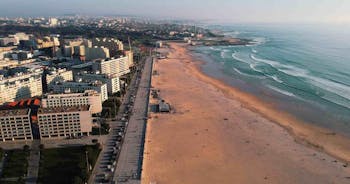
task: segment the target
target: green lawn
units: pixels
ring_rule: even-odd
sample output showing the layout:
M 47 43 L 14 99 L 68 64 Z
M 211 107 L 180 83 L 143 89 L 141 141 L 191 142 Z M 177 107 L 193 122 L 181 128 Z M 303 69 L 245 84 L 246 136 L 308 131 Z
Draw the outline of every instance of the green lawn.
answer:
M 84 146 L 80 147 L 59 148 L 51 149 L 46 149 L 41 152 L 41 158 L 39 172 L 39 183 L 45 183 L 55 184 L 70 183 L 79 184 L 84 182 L 88 180 L 90 173 L 87 173 L 86 160 L 86 155 L 85 151 L 88 150 L 88 161 L 93 167 L 100 152 L 97 146 Z
M 4 152 L 7 154 L 5 163 L 4 164 L 4 168 L 3 173 L 1 178 L 19 178 L 22 177 L 23 179 L 27 172 L 28 162 L 27 160 L 29 156 L 29 151 L 19 150 L 11 150 Z M 23 183 L 23 181 L 19 181 L 17 182 L 13 182 L 16 183 Z M 1 182 L 4 183 L 6 182 Z M 10 183 L 12 182 L 7 182 Z

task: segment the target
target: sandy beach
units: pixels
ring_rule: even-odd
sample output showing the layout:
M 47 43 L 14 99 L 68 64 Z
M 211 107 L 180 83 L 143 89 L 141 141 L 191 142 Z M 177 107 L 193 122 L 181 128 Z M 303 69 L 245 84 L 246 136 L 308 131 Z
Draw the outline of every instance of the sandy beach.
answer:
M 286 113 L 278 111 L 254 96 L 244 93 L 202 73 L 199 68 L 201 62 L 192 56 L 183 44 L 171 44 L 171 48 L 167 59 L 160 60 L 155 62 L 154 69 L 160 74 L 152 76 L 152 86 L 160 91 L 160 97 L 171 104 L 173 112 L 169 114 L 151 114 L 147 124 L 142 177 L 142 184 L 184 183 L 188 184 L 219 183 L 299 183 L 350 183 L 350 168 L 347 164 L 350 160 L 350 140 L 342 136 L 321 128 L 309 125 Z

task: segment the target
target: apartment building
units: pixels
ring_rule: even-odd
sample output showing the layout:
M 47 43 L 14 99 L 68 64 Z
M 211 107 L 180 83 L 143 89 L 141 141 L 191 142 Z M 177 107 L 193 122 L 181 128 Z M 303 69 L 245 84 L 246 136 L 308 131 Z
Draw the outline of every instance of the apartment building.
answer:
M 33 140 L 31 125 L 30 109 L 17 109 L 15 110 L 0 110 L 0 137 L 1 141 L 5 142 L 5 141 L 26 140 Z
M 3 75 L 0 75 L 0 104 L 5 104 L 3 103 L 15 101 L 26 98 L 30 98 L 36 96 L 41 96 L 42 94 L 42 70 L 38 69 L 37 69 L 33 71 L 26 71 L 26 73 L 17 73 L 13 76 L 4 77 Z
M 119 51 L 123 51 L 124 50 L 124 46 L 122 42 L 116 39 L 110 38 L 96 38 L 92 40 L 92 44 L 93 46 L 102 47 L 108 48 L 110 57 L 114 57 L 117 56 Z
M 58 94 L 49 94 L 43 97 L 42 102 L 42 108 L 48 108 L 67 107 L 80 106 L 85 105 L 89 105 L 91 114 L 97 114 L 102 112 L 102 107 L 101 94 L 96 92 L 96 91 L 91 90 L 87 90 L 83 93 L 78 93 Z
M 41 139 L 52 138 L 60 138 L 73 137 L 85 135 L 89 135 L 92 130 L 92 119 L 90 109 L 88 105 L 84 105 L 82 106 L 65 107 L 47 108 L 40 108 L 38 111 L 38 121 L 40 136 Z
M 125 57 L 107 59 L 94 62 L 93 66 L 93 70 L 96 71 L 98 71 L 103 74 L 113 75 L 120 76 L 124 75 L 130 72 L 129 67 L 129 59 L 126 55 Z
M 119 92 L 120 90 L 120 80 L 118 76 L 114 75 L 101 74 L 97 73 L 92 73 L 85 72 L 81 73 L 78 73 L 75 77 L 76 80 L 79 81 L 89 82 L 100 81 L 103 83 L 107 84 L 107 89 L 109 94 L 113 94 Z
M 101 94 L 101 101 L 103 102 L 107 100 L 108 98 L 108 93 L 107 84 L 103 83 L 99 81 L 91 82 L 90 83 L 84 82 L 76 82 L 68 81 L 70 82 L 57 83 L 52 85 L 52 91 L 55 93 L 82 93 L 87 90 L 93 90 Z
M 46 75 L 46 84 L 48 88 L 48 90 L 52 90 L 52 85 L 56 83 L 57 82 L 72 81 L 73 79 L 73 72 L 71 70 L 61 69 L 52 69 L 51 71 L 50 69 Z

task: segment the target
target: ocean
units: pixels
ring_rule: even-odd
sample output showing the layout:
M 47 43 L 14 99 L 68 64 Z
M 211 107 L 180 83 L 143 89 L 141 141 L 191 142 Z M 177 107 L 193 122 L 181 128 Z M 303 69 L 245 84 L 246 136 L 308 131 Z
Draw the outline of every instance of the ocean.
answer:
M 350 27 L 335 25 L 212 25 L 207 28 L 221 31 L 228 36 L 251 39 L 251 44 L 236 46 L 202 46 L 195 49 L 196 53 L 206 61 L 202 68 L 205 73 L 253 95 L 258 97 L 279 109 L 289 113 L 308 123 L 323 127 L 344 135 L 350 137 Z

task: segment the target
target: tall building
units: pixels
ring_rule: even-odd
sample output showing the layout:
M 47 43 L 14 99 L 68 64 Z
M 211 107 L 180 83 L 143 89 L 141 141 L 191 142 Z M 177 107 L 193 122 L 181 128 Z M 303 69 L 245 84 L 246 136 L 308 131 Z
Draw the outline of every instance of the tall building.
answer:
M 113 75 L 120 76 L 124 75 L 130 72 L 128 62 L 129 64 L 129 59 L 126 55 L 125 57 L 122 57 L 115 59 L 114 58 L 110 59 L 102 60 L 94 62 L 93 66 L 93 70 L 96 71 L 98 71 L 103 74 Z
M 91 113 L 89 110 L 89 106 L 85 105 L 81 106 L 64 107 L 48 108 L 40 108 L 38 111 L 38 121 L 40 136 L 41 139 L 50 138 L 58 138 L 73 137 L 85 135 L 89 135 L 92 130 L 92 120 Z
M 119 52 L 124 50 L 124 46 L 122 42 L 116 39 L 110 38 L 96 38 L 92 40 L 92 45 L 95 46 L 108 48 L 110 53 L 110 57 L 114 57 L 118 55 Z
M 97 81 L 89 83 L 81 82 L 74 82 L 68 81 L 70 82 L 57 83 L 52 85 L 53 92 L 56 93 L 82 93 L 87 90 L 93 90 L 101 94 L 101 101 L 103 102 L 107 100 L 108 99 L 108 95 L 107 84 L 102 83 Z
M 133 66 L 134 65 L 133 56 L 133 52 L 131 51 L 125 51 L 125 54 L 128 58 L 128 66 L 129 68 Z
M 26 98 L 30 98 L 36 96 L 41 96 L 42 94 L 42 70 L 37 70 L 26 72 L 28 73 L 18 73 L 14 76 L 5 77 L 0 75 L 0 104 L 3 104 L 7 102 L 10 102 Z
M 0 139 L 3 141 L 27 140 L 31 140 L 33 139 L 31 126 L 31 119 L 30 115 L 31 111 L 30 109 L 18 109 L 14 110 L 0 110 Z
M 45 108 L 69 107 L 85 105 L 89 105 L 90 107 L 90 112 L 93 114 L 97 114 L 102 112 L 102 107 L 101 94 L 100 94 L 95 91 L 92 90 L 88 90 L 83 93 L 78 93 L 58 94 L 49 94 L 43 97 L 42 102 L 42 107 Z
M 102 74 L 90 73 L 84 72 L 86 73 L 80 73 L 74 76 L 77 81 L 92 82 L 96 81 L 100 81 L 103 83 L 107 84 L 107 89 L 109 94 L 113 94 L 119 92 L 120 90 L 120 80 L 118 76 L 114 75 Z

